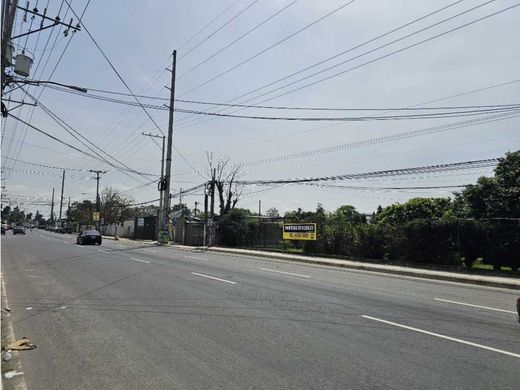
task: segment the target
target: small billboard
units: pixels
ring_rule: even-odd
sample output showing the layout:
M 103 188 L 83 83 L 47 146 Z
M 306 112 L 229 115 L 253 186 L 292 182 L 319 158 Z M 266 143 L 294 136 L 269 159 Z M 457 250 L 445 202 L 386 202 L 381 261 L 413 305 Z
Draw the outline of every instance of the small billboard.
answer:
M 317 230 L 316 223 L 301 223 L 295 224 L 283 224 L 283 240 L 317 240 Z

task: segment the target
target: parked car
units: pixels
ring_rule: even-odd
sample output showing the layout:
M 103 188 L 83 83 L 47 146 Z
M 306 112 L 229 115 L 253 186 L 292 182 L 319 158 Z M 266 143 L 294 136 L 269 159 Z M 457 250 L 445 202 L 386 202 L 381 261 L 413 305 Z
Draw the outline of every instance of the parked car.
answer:
M 18 225 L 13 228 L 13 235 L 18 234 L 26 234 L 25 229 L 26 228 L 22 225 Z
M 98 231 L 94 230 L 84 230 L 84 231 L 80 233 L 77 237 L 77 244 L 79 245 L 92 244 L 96 244 L 101 245 L 102 243 L 102 237 L 100 233 Z

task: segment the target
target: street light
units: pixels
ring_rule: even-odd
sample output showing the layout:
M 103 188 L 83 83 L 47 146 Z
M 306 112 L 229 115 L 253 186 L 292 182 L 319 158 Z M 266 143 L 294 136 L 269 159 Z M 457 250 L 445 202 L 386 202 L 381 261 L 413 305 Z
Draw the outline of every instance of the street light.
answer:
M 82 87 L 71 85 L 69 85 L 53 81 L 38 80 L 22 79 L 17 78 L 9 77 L 10 81 L 14 82 L 15 83 L 20 83 L 34 85 L 49 84 L 61 86 L 67 88 L 78 91 L 83 93 L 87 93 L 88 91 L 87 89 Z

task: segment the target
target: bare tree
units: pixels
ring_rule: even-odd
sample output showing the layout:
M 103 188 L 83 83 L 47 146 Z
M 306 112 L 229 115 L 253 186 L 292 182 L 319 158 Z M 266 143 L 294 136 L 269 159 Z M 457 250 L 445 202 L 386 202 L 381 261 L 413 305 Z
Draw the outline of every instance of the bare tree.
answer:
M 214 157 L 213 153 L 206 152 L 206 158 L 207 156 L 209 179 L 211 180 L 215 169 L 215 186 L 218 194 L 220 213 L 221 216 L 227 214 L 230 210 L 234 209 L 242 194 L 243 187 L 237 183 L 240 173 L 240 165 L 231 165 L 228 157 L 224 158 L 218 158 Z

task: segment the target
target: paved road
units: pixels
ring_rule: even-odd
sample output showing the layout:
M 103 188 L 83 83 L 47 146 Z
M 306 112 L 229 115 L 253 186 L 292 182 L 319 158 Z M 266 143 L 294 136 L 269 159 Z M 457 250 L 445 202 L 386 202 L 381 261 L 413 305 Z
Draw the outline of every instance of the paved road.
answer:
M 249 257 L 192 252 L 106 240 L 102 246 L 76 246 L 73 237 L 35 230 L 24 236 L 5 235 L 2 239 L 2 267 L 16 335 L 29 337 L 39 348 L 21 354 L 28 389 L 419 389 L 517 389 L 520 382 L 520 327 L 514 314 L 517 292 L 513 291 L 417 279 Z

